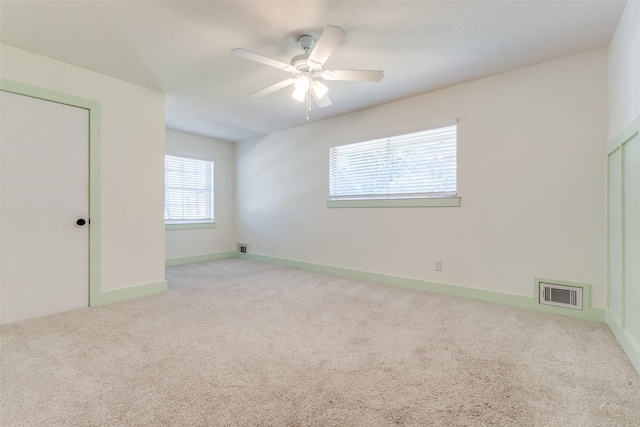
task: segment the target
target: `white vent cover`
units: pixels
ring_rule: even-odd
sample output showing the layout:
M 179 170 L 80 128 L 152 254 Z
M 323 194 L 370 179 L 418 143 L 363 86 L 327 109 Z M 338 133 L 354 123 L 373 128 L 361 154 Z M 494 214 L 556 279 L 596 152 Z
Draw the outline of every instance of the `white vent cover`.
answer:
M 582 310 L 583 308 L 583 288 L 574 286 L 568 286 L 551 283 L 540 282 L 540 295 L 539 300 L 540 304 L 549 305 L 568 308 Z
M 248 252 L 248 245 L 243 243 L 238 243 L 237 246 L 237 252 L 241 254 L 247 254 Z

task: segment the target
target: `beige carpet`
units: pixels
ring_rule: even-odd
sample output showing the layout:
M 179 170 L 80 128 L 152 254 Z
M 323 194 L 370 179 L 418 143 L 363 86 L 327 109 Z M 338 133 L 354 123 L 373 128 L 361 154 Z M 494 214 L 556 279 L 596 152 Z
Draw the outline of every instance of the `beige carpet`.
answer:
M 1 426 L 485 426 L 587 426 L 640 425 L 640 379 L 605 324 L 597 323 L 348 279 L 239 259 L 230 259 L 168 268 L 169 291 L 161 295 L 6 325 L 1 328 Z

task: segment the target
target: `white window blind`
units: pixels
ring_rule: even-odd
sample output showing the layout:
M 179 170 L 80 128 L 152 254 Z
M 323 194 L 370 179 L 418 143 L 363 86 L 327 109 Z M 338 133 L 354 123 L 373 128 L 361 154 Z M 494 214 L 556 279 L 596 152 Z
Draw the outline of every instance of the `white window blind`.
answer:
M 164 216 L 166 224 L 205 223 L 214 223 L 214 173 L 213 162 L 169 155 L 165 155 L 165 211 Z
M 330 198 L 334 200 L 349 199 L 419 198 L 434 197 L 451 197 L 457 194 L 457 125 L 386 138 L 333 147 L 330 150 Z

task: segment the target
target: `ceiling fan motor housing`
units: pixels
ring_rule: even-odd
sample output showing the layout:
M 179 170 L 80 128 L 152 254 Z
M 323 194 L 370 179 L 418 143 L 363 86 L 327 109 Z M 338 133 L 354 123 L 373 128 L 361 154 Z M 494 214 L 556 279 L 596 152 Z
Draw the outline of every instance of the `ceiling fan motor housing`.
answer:
M 305 73 L 310 73 L 317 77 L 322 75 L 323 71 L 323 66 L 316 62 L 309 60 L 310 54 L 306 53 L 295 56 L 291 59 L 291 65 L 296 69 L 293 72 L 294 75 L 299 75 Z

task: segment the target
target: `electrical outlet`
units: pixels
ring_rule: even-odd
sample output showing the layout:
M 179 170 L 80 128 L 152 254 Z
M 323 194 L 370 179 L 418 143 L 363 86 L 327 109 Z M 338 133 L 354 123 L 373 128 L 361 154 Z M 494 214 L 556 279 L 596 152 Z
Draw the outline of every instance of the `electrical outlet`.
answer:
M 261 248 L 261 244 L 260 241 L 257 241 L 256 243 L 256 247 L 259 248 Z
M 436 259 L 434 265 L 436 271 L 442 271 L 442 261 L 440 259 Z

